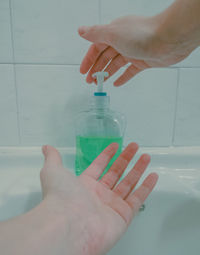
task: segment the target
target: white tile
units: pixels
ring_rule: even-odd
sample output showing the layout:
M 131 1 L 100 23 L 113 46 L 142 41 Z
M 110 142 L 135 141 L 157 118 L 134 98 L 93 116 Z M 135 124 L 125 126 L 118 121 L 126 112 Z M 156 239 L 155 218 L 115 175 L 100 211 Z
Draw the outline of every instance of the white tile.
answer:
M 127 119 L 127 127 L 125 137 L 125 143 L 132 141 L 136 141 L 142 146 L 167 146 L 171 145 L 172 139 L 174 119 L 175 109 L 175 102 L 177 83 L 177 69 L 150 69 L 152 70 L 147 70 L 137 75 L 125 85 L 120 87 L 116 88 L 111 85 L 108 85 L 108 89 L 111 96 L 111 100 L 112 108 L 117 110 L 125 114 Z M 112 81 L 116 78 L 116 74 Z
M 200 67 L 200 47 L 199 47 L 191 53 L 186 59 L 181 62 L 177 64 L 177 66 L 184 67 Z
M 178 102 L 176 120 L 175 136 L 174 145 L 200 145 L 200 69 L 180 69 L 180 82 L 179 87 Z
M 21 65 L 17 67 L 17 82 L 19 90 L 20 122 L 22 145 L 40 145 L 48 143 L 57 146 L 75 146 L 74 117 L 81 109 L 88 105 L 88 100 L 94 89 L 94 86 L 84 84 L 84 77 L 79 74 L 78 67 L 60 66 L 25 66 Z M 177 73 L 175 69 L 170 70 L 160 69 L 143 72 L 122 88 L 115 88 L 111 86 L 106 86 L 111 97 L 112 108 L 126 114 L 128 122 L 126 134 L 126 141 L 135 140 L 141 145 L 148 146 L 166 146 L 171 144 L 174 117 L 175 95 L 177 80 Z
M 65 63 L 72 64 L 80 62 L 89 45 L 89 43 L 79 37 L 77 30 L 80 25 L 91 25 L 97 23 L 99 19 L 98 10 L 98 0 L 75 0 L 71 1 L 59 0 L 28 0 L 12 0 L 12 10 L 14 25 L 14 41 L 16 61 L 22 63 Z
M 102 16 L 101 17 L 102 23 L 107 23 L 116 18 L 121 17 L 119 16 L 131 15 L 135 14 L 136 15 L 140 15 L 149 16 L 154 15 L 160 12 L 166 8 L 175 1 L 173 0 L 167 0 L 163 1 L 157 0 L 101 0 L 101 12 Z
M 61 65 L 57 66 L 52 65 L 48 66 L 42 66 L 38 65 L 34 66 L 19 65 L 17 68 L 17 83 L 19 90 L 19 106 L 20 122 L 22 145 L 37 145 L 50 144 L 56 146 L 70 147 L 75 145 L 75 141 L 74 118 L 79 111 L 81 111 L 84 106 L 88 104 L 88 98 L 91 92 L 92 94 L 91 87 L 85 84 L 84 77 L 79 74 L 79 67 Z
M 13 66 L 11 65 L 0 65 L 0 75 L 1 79 L 0 94 L 0 146 L 7 146 L 11 145 L 14 146 L 19 144 L 18 130 L 17 119 L 16 98 L 16 93 L 14 83 L 14 75 Z
M 12 53 L 11 32 L 10 17 L 9 0 L 0 0 L 0 33 L 1 31 L 0 40 L 0 63 L 11 63 L 13 60 Z

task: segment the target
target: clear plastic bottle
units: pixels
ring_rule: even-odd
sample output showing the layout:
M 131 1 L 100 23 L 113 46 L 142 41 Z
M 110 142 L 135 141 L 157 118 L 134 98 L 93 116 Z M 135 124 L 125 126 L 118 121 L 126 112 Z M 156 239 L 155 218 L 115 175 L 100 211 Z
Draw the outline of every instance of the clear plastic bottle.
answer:
M 80 112 L 77 117 L 75 125 L 76 127 L 76 160 L 75 165 L 76 171 L 76 175 L 80 175 L 93 161 L 110 143 L 116 142 L 120 145 L 117 152 L 111 161 L 106 168 L 103 174 L 104 175 L 108 170 L 114 161 L 118 157 L 122 150 L 123 144 L 123 137 L 125 129 L 125 116 L 118 112 L 112 111 L 110 108 L 110 98 L 103 90 L 103 85 L 104 77 L 108 74 L 104 72 L 99 72 L 94 75 L 97 77 L 97 84 L 98 92 L 95 92 L 91 99 L 89 107 L 87 111 Z

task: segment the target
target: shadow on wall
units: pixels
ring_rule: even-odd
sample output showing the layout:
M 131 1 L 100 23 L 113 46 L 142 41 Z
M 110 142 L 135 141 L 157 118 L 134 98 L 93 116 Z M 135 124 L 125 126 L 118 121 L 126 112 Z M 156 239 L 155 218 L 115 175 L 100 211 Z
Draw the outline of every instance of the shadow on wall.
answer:
M 82 95 L 84 96 L 75 96 L 67 99 L 66 103 L 65 105 L 61 105 L 54 103 L 49 109 L 48 113 L 48 117 L 47 128 L 50 129 L 46 132 L 53 135 L 50 138 L 51 145 L 55 146 L 64 147 L 75 147 L 75 138 L 76 134 L 75 129 L 75 119 L 78 113 L 83 110 L 87 108 L 88 104 L 88 96 Z

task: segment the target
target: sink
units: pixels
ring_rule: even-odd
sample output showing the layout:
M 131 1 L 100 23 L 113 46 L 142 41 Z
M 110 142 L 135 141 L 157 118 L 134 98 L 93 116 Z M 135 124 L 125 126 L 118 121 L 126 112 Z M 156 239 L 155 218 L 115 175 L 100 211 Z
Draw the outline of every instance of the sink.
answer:
M 107 254 L 112 255 L 122 255 L 120 254 L 130 255 L 134 254 L 139 255 L 189 255 L 189 254 L 196 255 L 200 255 L 200 246 L 199 242 L 200 232 L 200 199 L 197 198 L 185 193 L 174 192 L 166 192 L 158 189 L 154 191 L 145 204 L 145 209 L 139 212 L 127 232 L 117 245 Z
M 200 149 L 179 149 L 145 148 L 141 149 L 137 157 L 143 152 L 152 154 L 152 162 L 145 176 L 152 171 L 157 172 L 160 176 L 158 184 L 137 215 L 126 233 L 123 237 L 111 251 L 107 255 L 200 255 L 200 155 Z M 42 200 L 39 176 L 43 161 L 39 148 L 5 148 L 0 150 L 0 220 L 5 220 L 21 214 L 28 211 L 39 203 Z M 74 150 L 70 149 L 61 149 L 64 163 L 67 166 L 73 171 L 74 165 Z

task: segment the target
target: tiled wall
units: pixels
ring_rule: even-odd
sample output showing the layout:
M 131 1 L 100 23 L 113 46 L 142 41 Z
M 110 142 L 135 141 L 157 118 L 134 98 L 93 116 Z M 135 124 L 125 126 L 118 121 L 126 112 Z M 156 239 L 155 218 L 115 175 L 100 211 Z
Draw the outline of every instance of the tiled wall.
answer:
M 117 17 L 134 13 L 138 15 L 153 15 L 171 4 L 174 0 L 62 0 L 0 0 L 0 146 L 24 146 L 40 145 L 48 143 L 57 146 L 74 146 L 74 115 L 87 105 L 89 96 L 94 91 L 94 86 L 90 86 L 85 83 L 85 77 L 79 74 L 79 65 L 88 47 L 89 43 L 80 38 L 77 33 L 77 28 L 81 25 L 89 25 L 108 22 Z M 141 146 L 185 146 L 200 145 L 200 49 L 198 49 L 184 61 L 170 68 L 148 70 L 139 74 L 125 86 L 120 88 L 114 88 L 112 84 L 113 78 L 107 83 L 107 89 L 111 97 L 111 103 L 113 108 L 126 114 L 128 122 L 126 137 L 126 143 L 131 140 L 137 141 Z

